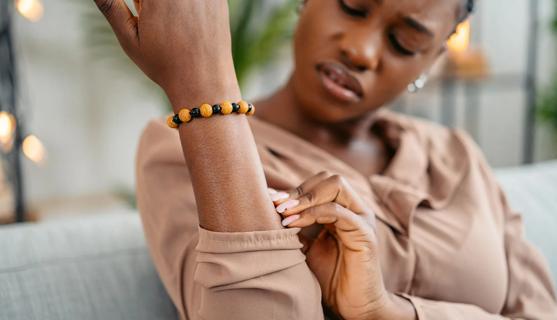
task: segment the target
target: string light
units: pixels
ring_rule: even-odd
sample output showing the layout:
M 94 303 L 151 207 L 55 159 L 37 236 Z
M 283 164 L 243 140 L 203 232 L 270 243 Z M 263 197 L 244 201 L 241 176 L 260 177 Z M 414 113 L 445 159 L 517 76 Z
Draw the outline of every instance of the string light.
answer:
M 40 20 L 43 15 L 44 9 L 41 0 L 16 0 L 15 2 L 17 10 L 22 16 L 33 22 Z
M 13 144 L 16 125 L 16 119 L 12 114 L 5 111 L 0 111 L 0 146 L 4 151 L 9 152 Z
M 470 45 L 471 31 L 471 25 L 468 19 L 457 26 L 457 29 L 455 34 L 451 36 L 447 44 L 450 51 L 452 52 L 459 53 L 464 52 L 468 50 Z
M 26 137 L 23 141 L 22 148 L 24 155 L 29 159 L 37 164 L 43 164 L 46 158 L 46 150 L 43 144 L 36 136 L 31 134 Z

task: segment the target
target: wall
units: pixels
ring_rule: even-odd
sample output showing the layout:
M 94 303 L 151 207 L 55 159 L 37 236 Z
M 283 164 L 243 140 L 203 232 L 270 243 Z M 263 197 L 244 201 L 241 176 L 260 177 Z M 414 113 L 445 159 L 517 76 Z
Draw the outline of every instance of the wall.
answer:
M 26 130 L 37 135 L 44 142 L 49 154 L 47 163 L 41 168 L 25 160 L 25 182 L 29 198 L 34 201 L 110 192 L 122 187 L 132 190 L 134 183 L 134 156 L 140 132 L 149 119 L 164 114 L 164 102 L 157 94 L 145 89 L 143 75 L 136 71 L 123 72 L 108 61 L 102 61 L 90 55 L 82 37 L 83 22 L 80 13 L 81 5 L 92 5 L 92 1 L 72 0 L 45 0 L 45 17 L 37 23 L 31 23 L 18 16 L 15 23 L 21 85 L 20 102 L 25 115 Z M 492 0 L 483 2 L 480 15 L 483 41 L 493 70 L 499 72 L 520 72 L 524 68 L 526 40 L 524 11 L 526 0 Z M 514 165 L 520 162 L 520 153 L 523 111 L 522 106 L 524 98 L 522 92 L 512 91 L 482 94 L 481 123 L 478 140 L 493 165 Z M 277 65 L 267 68 L 252 78 L 245 95 L 250 98 L 271 92 L 287 78 L 291 65 L 289 59 L 290 53 L 286 51 L 284 60 Z M 541 80 L 547 82 L 547 70 L 552 67 L 555 59 L 553 44 L 547 32 L 543 32 L 540 59 Z M 537 160 L 557 156 L 555 145 L 542 129 L 538 137 Z M 550 14 L 551 0 L 543 0 L 543 25 L 547 24 Z M 436 101 L 433 96 L 423 101 Z

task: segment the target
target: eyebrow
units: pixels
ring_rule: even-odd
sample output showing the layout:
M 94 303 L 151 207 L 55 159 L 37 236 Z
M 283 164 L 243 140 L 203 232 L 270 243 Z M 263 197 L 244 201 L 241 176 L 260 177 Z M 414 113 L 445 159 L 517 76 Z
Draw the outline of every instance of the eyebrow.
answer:
M 435 37 L 434 36 L 433 32 L 421 23 L 413 18 L 408 16 L 403 18 L 403 20 L 405 24 L 419 32 L 423 33 L 431 37 Z

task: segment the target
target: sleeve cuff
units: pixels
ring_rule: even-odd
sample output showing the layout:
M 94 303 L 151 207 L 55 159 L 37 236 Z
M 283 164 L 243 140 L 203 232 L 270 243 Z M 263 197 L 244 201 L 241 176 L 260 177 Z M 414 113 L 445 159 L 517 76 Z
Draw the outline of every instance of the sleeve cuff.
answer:
M 299 240 L 298 235 L 300 228 L 291 228 L 275 230 L 242 232 L 218 232 L 210 231 L 199 226 L 199 239 L 196 248 L 197 252 L 212 253 L 232 253 L 275 250 L 301 249 L 303 246 Z
M 276 274 L 305 262 L 305 256 L 301 251 L 302 245 L 297 235 L 301 229 L 297 228 L 263 231 L 241 232 L 214 232 L 199 227 L 199 239 L 196 249 L 198 253 L 196 258 L 197 266 L 195 274 L 195 281 L 208 288 L 220 287 L 230 285 L 240 286 L 270 274 Z

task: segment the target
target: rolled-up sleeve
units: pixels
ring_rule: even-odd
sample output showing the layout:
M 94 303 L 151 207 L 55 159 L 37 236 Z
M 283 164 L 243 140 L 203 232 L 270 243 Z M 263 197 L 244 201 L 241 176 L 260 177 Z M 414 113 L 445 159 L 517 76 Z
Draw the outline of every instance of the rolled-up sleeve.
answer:
M 264 231 L 236 233 L 217 233 L 200 228 L 196 262 L 195 280 L 201 287 L 202 303 L 198 311 L 202 319 L 319 319 L 323 317 L 320 303 L 321 291 L 305 262 L 305 257 L 300 250 L 301 244 L 297 235 L 299 229 Z
M 150 254 L 165 288 L 177 309 L 180 319 L 323 319 L 320 286 L 306 263 L 298 236 L 299 229 L 289 229 L 231 233 L 215 232 L 203 229 L 198 225 L 197 210 L 191 181 L 179 142 L 179 136 L 172 130 L 168 130 L 160 121 L 152 121 L 143 132 L 136 156 L 136 190 L 138 206 Z

